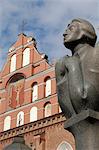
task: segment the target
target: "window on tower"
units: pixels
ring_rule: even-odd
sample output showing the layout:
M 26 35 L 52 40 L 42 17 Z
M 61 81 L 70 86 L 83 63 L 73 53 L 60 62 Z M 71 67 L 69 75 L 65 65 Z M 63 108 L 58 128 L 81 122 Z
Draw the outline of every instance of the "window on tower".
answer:
M 38 98 L 38 85 L 36 81 L 34 84 L 33 82 L 32 91 L 32 102 L 36 101 Z
M 36 121 L 37 119 L 37 107 L 32 107 L 30 111 L 30 122 Z
M 25 112 L 21 111 L 17 114 L 17 127 L 23 125 L 24 123 L 24 113 Z
M 11 116 L 7 116 L 4 120 L 4 131 L 9 130 L 11 126 Z
M 23 52 L 23 67 L 29 64 L 30 62 L 30 48 L 26 48 Z
M 51 116 L 51 113 L 52 107 L 50 102 L 49 102 L 45 104 L 44 109 L 44 116 L 46 117 Z
M 47 96 L 51 95 L 51 78 L 49 76 L 47 79 L 46 77 L 45 84 L 45 97 L 49 97 Z
M 11 58 L 10 71 L 11 72 L 15 71 L 16 69 L 16 54 L 14 54 Z

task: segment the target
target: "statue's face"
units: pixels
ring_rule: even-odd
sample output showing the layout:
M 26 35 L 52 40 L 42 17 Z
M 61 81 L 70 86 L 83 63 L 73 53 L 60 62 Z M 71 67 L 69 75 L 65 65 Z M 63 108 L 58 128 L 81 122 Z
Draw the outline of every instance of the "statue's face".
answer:
M 82 32 L 80 31 L 82 31 L 79 23 L 77 22 L 71 22 L 73 23 L 69 24 L 63 35 L 64 37 L 64 43 L 65 47 L 67 43 L 68 44 L 77 40 L 81 38 L 82 36 Z

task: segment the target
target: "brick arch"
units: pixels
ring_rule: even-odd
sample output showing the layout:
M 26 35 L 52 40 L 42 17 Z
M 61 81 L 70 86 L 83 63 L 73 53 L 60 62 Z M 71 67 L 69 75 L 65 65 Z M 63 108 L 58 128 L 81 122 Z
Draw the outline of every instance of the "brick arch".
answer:
M 15 82 L 22 79 L 25 79 L 27 77 L 22 73 L 17 73 L 13 75 L 12 75 L 7 82 L 5 87 L 6 87 L 10 84 L 9 83 Z
M 49 76 L 47 76 L 44 78 L 44 82 L 47 82 L 45 81 L 52 78 Z
M 39 84 L 37 83 L 39 82 L 35 81 L 31 84 L 31 89 L 35 84 Z
M 52 104 L 50 103 L 52 102 L 48 101 L 44 103 L 43 107 L 44 107 L 48 104 Z
M 28 47 L 27 45 L 22 51 L 23 53 L 25 49 L 29 48 L 30 49 L 29 45 Z
M 58 145 L 57 150 L 67 149 L 65 150 L 73 150 L 72 146 L 66 141 L 63 141 Z

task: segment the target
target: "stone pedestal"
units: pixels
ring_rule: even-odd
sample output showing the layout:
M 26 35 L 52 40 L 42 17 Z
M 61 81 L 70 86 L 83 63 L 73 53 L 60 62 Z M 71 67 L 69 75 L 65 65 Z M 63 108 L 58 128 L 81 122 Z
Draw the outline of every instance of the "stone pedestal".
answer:
M 68 130 L 74 135 L 76 144 L 76 150 L 99 150 L 99 112 L 94 111 L 90 109 L 86 110 L 85 110 L 78 114 L 74 116 L 73 116 L 65 122 L 64 127 L 67 131 Z

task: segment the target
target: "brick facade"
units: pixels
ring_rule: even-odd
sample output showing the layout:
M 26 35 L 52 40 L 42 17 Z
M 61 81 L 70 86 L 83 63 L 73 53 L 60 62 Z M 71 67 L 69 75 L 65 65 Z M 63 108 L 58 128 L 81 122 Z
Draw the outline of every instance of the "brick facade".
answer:
M 27 37 L 26 35 L 22 34 L 21 33 L 18 37 L 17 41 L 13 44 L 9 50 L 7 59 L 5 64 L 1 72 L 0 73 L 0 150 L 3 150 L 4 147 L 11 143 L 13 139 L 16 135 L 23 134 L 26 142 L 33 150 L 58 150 L 58 146 L 63 142 L 67 142 L 72 148 L 70 149 L 67 147 L 68 150 L 74 150 L 74 139 L 72 135 L 67 131 L 63 129 L 63 126 L 65 119 L 61 112 L 60 114 L 59 111 L 59 106 L 57 100 L 56 85 L 55 74 L 55 70 L 54 65 L 49 64 L 47 58 L 46 54 L 39 53 L 36 47 L 36 43 L 35 39 L 31 37 Z M 23 53 L 26 48 L 30 48 L 30 53 L 29 64 L 28 64 L 23 67 Z M 30 114 L 31 108 L 35 108 L 33 107 L 37 108 L 37 119 L 32 122 L 30 122 Z M 51 82 L 51 93 L 47 97 L 45 93 L 46 91 L 46 82 L 47 78 L 49 78 Z M 16 54 L 16 66 L 15 70 L 11 72 L 11 59 L 14 54 Z M 37 99 L 33 102 L 33 86 L 36 82 L 38 89 Z M 48 112 L 52 113 L 49 116 L 45 117 L 45 107 L 47 104 L 51 104 L 51 109 L 50 107 Z M 19 119 L 19 123 L 17 126 L 18 114 L 18 113 L 23 112 L 24 116 Z M 9 119 L 9 124 L 5 125 L 6 120 L 5 119 L 5 118 Z M 19 124 L 22 120 L 23 118 L 23 124 Z M 6 117 L 9 116 L 8 118 Z

